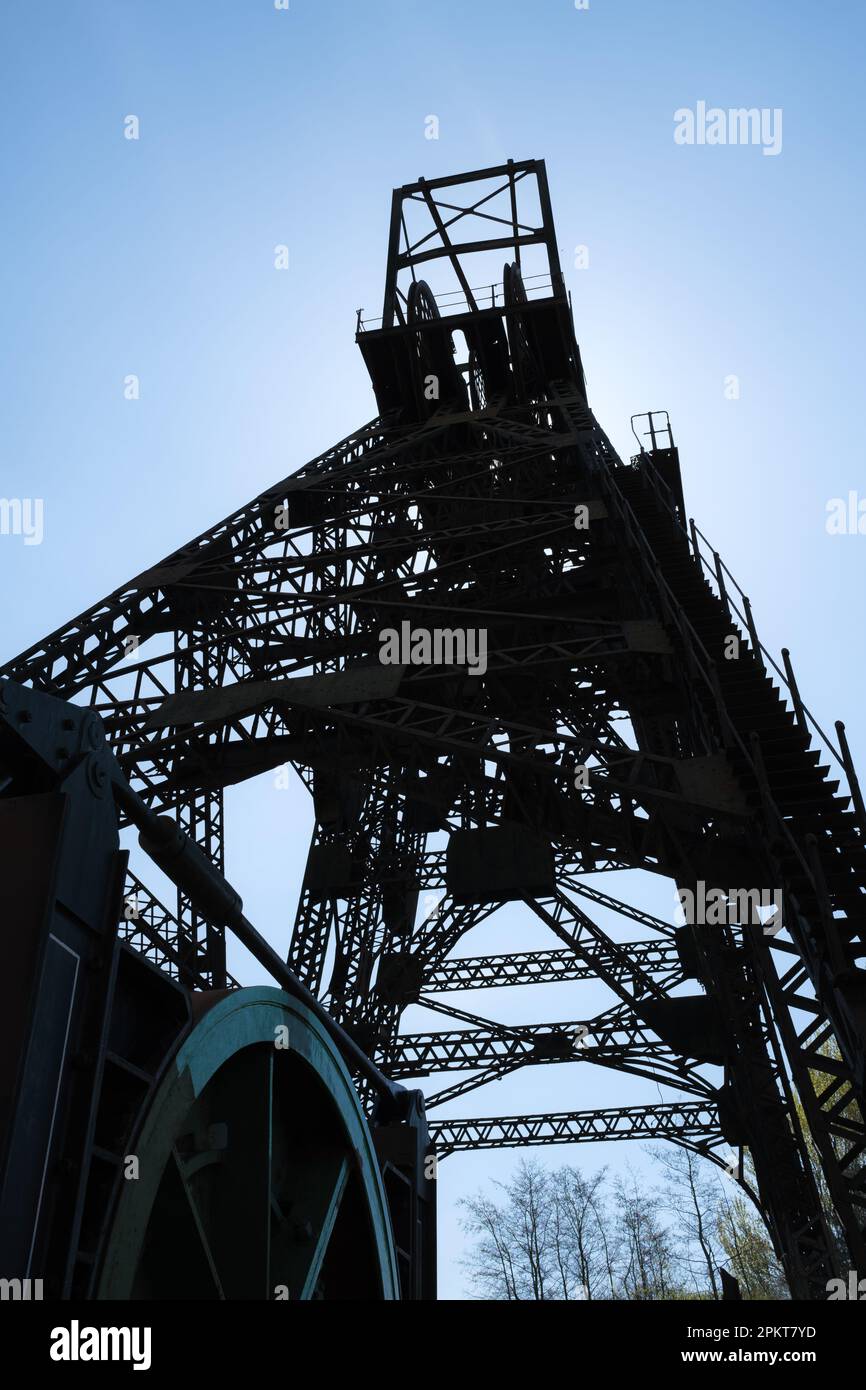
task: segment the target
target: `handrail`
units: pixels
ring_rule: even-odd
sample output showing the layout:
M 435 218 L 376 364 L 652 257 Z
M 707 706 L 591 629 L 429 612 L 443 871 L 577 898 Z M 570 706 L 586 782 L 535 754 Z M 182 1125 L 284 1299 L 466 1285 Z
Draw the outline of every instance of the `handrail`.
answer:
M 807 725 L 811 724 L 830 753 L 848 775 L 845 759 L 799 696 L 799 692 L 768 650 L 757 637 L 749 599 L 710 541 L 693 520 L 689 518 L 689 531 L 685 528 L 679 518 L 671 489 L 653 464 L 649 453 L 643 450 L 640 457 L 641 465 L 658 495 L 670 511 L 675 524 L 690 544 L 694 557 L 714 582 L 720 598 L 727 609 L 739 618 L 749 632 L 754 654 L 759 661 L 764 657 L 780 679 L 790 697 L 795 714 L 802 713 Z M 743 612 L 733 601 L 724 580 L 725 574 L 743 602 Z M 704 541 L 713 558 L 712 566 L 701 551 L 699 539 Z
M 845 771 L 845 764 L 842 756 L 801 698 L 791 671 L 789 676 L 787 669 L 783 671 L 769 651 L 758 641 L 758 648 L 782 682 L 789 694 L 795 714 L 802 712 L 806 725 L 811 724 L 828 750 Z M 726 564 L 719 557 L 719 566 L 735 589 L 742 600 L 745 608 L 750 604 L 748 598 Z M 749 618 L 741 612 L 736 603 L 728 595 L 728 607 L 748 626 Z M 711 542 L 696 524 L 693 532 L 712 550 Z M 703 568 L 709 570 L 709 565 L 699 548 L 697 554 Z M 783 662 L 788 669 L 791 661 L 784 661 L 787 649 L 783 649 Z
M 644 437 L 649 436 L 652 442 L 652 450 L 656 449 L 656 438 L 657 434 L 667 433 L 669 443 L 666 447 L 673 449 L 674 443 L 669 413 L 667 410 L 639 412 L 630 417 L 630 426 L 641 453 L 645 453 L 646 449 L 635 428 L 635 420 L 648 420 L 650 429 L 644 432 Z M 656 429 L 654 422 L 656 416 L 665 416 L 664 423 Z
M 483 307 L 481 303 L 482 296 L 490 295 L 490 307 L 505 307 L 503 281 L 469 288 L 469 293 L 478 301 L 478 307 Z M 553 278 L 548 272 L 523 277 L 523 284 L 527 291 L 527 296 L 537 295 L 542 290 L 554 288 Z M 466 292 L 460 288 L 433 295 L 437 306 L 448 308 L 461 303 L 468 305 Z M 356 333 L 382 326 L 383 321 L 382 317 L 365 319 L 363 315 L 363 308 L 356 310 Z M 535 281 L 543 281 L 543 284 L 534 284 Z M 497 305 L 497 292 L 500 300 Z
M 739 731 L 729 713 L 720 688 L 716 666 L 660 570 L 656 558 L 630 503 L 623 494 L 615 478 L 616 469 L 603 464 L 620 461 L 606 438 L 602 435 L 611 457 L 605 459 L 604 452 L 598 461 L 602 487 L 607 483 L 609 494 L 621 516 L 627 535 L 635 541 L 637 552 L 647 570 L 649 579 L 657 589 L 664 613 L 683 638 L 688 664 L 699 672 L 714 700 L 725 747 L 737 744 L 758 785 L 765 816 L 776 824 L 812 884 L 817 900 L 821 902 L 821 890 L 812 865 L 794 836 L 770 790 L 762 765 L 760 742 L 756 735 L 751 736 L 752 750 L 747 748 Z M 697 654 L 700 650 L 709 669 L 705 669 Z M 674 521 L 683 529 L 674 511 Z
M 759 763 L 760 747 L 748 750 L 730 715 L 720 689 L 716 666 L 659 569 L 656 559 L 631 506 L 617 485 L 612 470 L 607 475 L 620 508 L 627 534 L 637 540 L 637 548 L 659 593 L 665 614 L 685 639 L 686 654 L 690 665 L 698 670 L 714 699 L 725 746 L 730 746 L 725 725 L 757 780 L 766 814 L 776 822 L 814 886 L 817 898 L 820 894 L 812 868 L 792 833 L 771 793 Z M 694 648 L 700 649 L 710 670 L 705 669 Z
M 811 928 L 800 907 L 801 893 L 788 887 L 787 893 L 793 912 L 787 927 L 820 1000 L 828 974 L 831 979 L 849 971 L 849 963 L 832 907 L 818 842 L 813 834 L 806 834 L 802 848 L 785 819 L 769 785 L 760 737 L 751 730 L 748 750 L 729 712 L 719 685 L 717 668 L 682 609 L 676 630 L 688 636 L 685 654 L 689 668 L 697 667 L 706 682 L 709 678 L 696 653 L 701 651 L 710 668 L 709 684 L 714 697 L 724 747 L 730 747 L 728 729 L 756 780 L 760 794 L 766 849 L 779 858 L 772 841 L 774 830 L 789 847 L 814 895 L 824 932 L 824 941 Z M 647 573 L 649 583 L 655 586 L 664 610 L 680 609 L 628 499 L 624 495 L 616 478 L 618 459 L 607 438 L 599 431 L 601 439 L 586 461 L 597 473 L 612 513 L 617 513 L 627 534 L 637 540 L 636 552 Z M 862 1064 L 862 1041 L 844 1010 L 831 1011 L 831 1024 L 844 1059 L 854 1078 Z M 845 767 L 862 833 L 865 828 L 863 801 L 850 757 Z M 820 1097 L 807 1086 L 801 1093 L 814 1120 L 820 1118 Z M 784 1012 L 784 1027 L 797 1048 L 801 1046 L 789 1011 Z M 805 1081 L 810 1076 L 806 1056 L 800 1057 Z M 843 726 L 836 725 L 843 748 L 847 752 Z M 569 406 L 559 401 L 561 410 L 569 420 Z M 782 982 L 773 970 L 770 977 L 778 986 Z M 697 550 L 696 561 L 702 571 L 703 559 Z M 672 518 L 680 524 L 673 508 Z

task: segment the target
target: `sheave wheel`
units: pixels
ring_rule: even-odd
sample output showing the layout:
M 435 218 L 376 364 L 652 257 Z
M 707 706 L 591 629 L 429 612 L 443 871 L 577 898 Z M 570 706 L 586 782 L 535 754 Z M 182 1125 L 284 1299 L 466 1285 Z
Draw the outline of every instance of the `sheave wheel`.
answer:
M 138 1162 L 138 1176 L 122 1179 L 96 1279 L 97 1297 L 105 1299 L 395 1299 L 399 1296 L 395 1255 L 388 1210 L 370 1132 L 351 1079 L 335 1045 L 311 1012 L 278 988 L 260 987 L 235 990 L 210 1008 L 183 1041 L 156 1090 L 131 1149 Z

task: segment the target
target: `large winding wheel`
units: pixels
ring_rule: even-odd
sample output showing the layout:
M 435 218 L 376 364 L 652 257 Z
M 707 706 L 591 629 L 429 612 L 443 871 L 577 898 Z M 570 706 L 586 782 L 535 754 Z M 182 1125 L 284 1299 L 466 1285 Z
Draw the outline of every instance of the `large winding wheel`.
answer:
M 421 415 L 430 414 L 443 401 L 461 401 L 465 405 L 465 386 L 454 361 L 454 345 L 446 324 L 441 321 L 440 311 L 429 285 L 424 280 L 417 280 L 410 285 L 407 297 L 407 322 L 417 328 L 414 340 L 414 369 L 416 402 Z M 435 379 L 437 384 L 435 394 L 430 394 L 430 382 Z
M 541 389 L 542 375 L 539 370 L 531 335 L 523 309 L 527 302 L 527 294 L 519 266 L 515 263 L 506 264 L 503 270 L 503 291 L 514 381 L 517 398 L 522 401 L 528 397 L 537 397 Z
M 95 1293 L 102 1299 L 397 1299 L 397 1269 L 387 1205 L 371 1136 L 348 1072 L 332 1040 L 309 1010 L 278 988 L 258 987 L 233 991 L 208 1008 L 169 1062 L 131 1146 L 115 1207 L 101 1253 Z

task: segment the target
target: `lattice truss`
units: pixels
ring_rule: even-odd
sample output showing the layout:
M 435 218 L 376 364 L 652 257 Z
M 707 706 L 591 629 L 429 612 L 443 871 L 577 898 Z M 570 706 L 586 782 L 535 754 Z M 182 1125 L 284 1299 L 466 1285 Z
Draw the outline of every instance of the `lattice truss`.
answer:
M 711 590 L 649 455 L 623 464 L 586 405 L 577 345 L 550 347 L 545 309 L 568 315 L 557 263 L 536 315 L 512 273 L 488 307 L 464 291 L 455 317 L 442 319 L 426 289 L 398 293 L 397 277 L 431 249 L 427 242 L 400 242 L 405 198 L 457 210 L 432 184 L 397 190 L 383 328 L 358 332 L 382 410 L 374 420 L 6 666 L 3 675 L 97 709 L 128 780 L 151 807 L 174 814 L 221 867 L 225 789 L 289 762 L 314 796 L 315 826 L 290 949 L 289 964 L 394 1078 L 443 1077 L 428 1101 L 441 1149 L 633 1136 L 670 1138 L 728 1166 L 732 1148 L 748 1147 L 757 1171 L 758 1199 L 796 1288 L 818 1289 L 844 1235 L 852 1256 L 862 1249 L 864 1210 L 862 907 L 866 870 L 861 831 L 803 736 L 793 764 L 772 731 L 794 724 L 722 596 Z M 638 1107 L 466 1121 L 439 1118 L 449 1102 L 521 1068 L 570 1062 L 596 1065 L 666 1087 L 670 1099 Z M 641 868 L 679 883 L 780 884 L 786 925 L 771 936 L 756 919 L 689 933 L 600 891 L 591 876 Z M 221 924 L 201 921 L 183 900 L 173 912 L 132 876 L 124 934 L 135 948 L 194 988 L 228 985 Z M 596 1017 L 512 1027 L 454 1006 L 452 992 L 575 980 L 602 981 L 613 1001 Z M 381 663 L 382 632 L 410 629 L 485 630 L 488 667 Z M 458 955 L 465 933 L 515 898 L 550 933 L 550 949 L 484 957 Z M 467 881 L 454 847 L 475 830 L 501 830 L 499 849 L 517 846 L 538 877 Z M 543 179 L 539 228 L 514 216 L 506 236 L 519 263 L 522 236 L 556 251 Z M 443 1016 L 442 1031 L 407 1032 L 400 1019 L 412 1003 Z M 736 672 L 722 660 L 722 638 L 738 630 L 746 656 Z M 509 207 L 517 180 L 544 170 L 535 164 L 500 171 Z M 838 1227 L 829 1230 L 818 1198 L 816 1153 Z M 673 1001 L 689 996 L 708 1006 L 686 1026 Z M 451 324 L 466 336 L 468 360 L 455 359 Z M 446 226 L 439 253 L 461 264 Z M 608 926 L 618 912 L 627 932 Z

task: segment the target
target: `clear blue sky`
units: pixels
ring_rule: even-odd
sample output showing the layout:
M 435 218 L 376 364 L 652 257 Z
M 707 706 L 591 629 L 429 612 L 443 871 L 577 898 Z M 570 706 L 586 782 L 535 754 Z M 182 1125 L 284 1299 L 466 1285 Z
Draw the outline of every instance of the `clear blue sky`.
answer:
M 751 596 L 764 643 L 792 648 L 804 697 L 826 726 L 843 716 L 861 766 L 866 768 L 866 721 L 862 709 L 865 537 L 825 533 L 826 501 L 866 487 L 863 453 L 863 7 L 810 0 L 593 0 L 584 12 L 569 0 L 295 1 L 282 13 L 268 0 L 78 0 L 73 4 L 6 4 L 0 19 L 2 182 L 2 497 L 44 498 L 44 543 L 0 535 L 0 661 L 8 658 L 370 418 L 376 410 L 352 331 L 357 306 L 379 313 L 392 185 L 516 158 L 544 157 L 593 407 L 621 452 L 630 452 L 629 415 L 649 407 L 669 409 L 681 449 L 687 504 Z M 310 819 L 304 799 L 263 779 L 231 796 L 229 870 L 258 926 L 283 946 L 292 920 Z M 520 1074 L 464 1106 L 464 1113 L 573 1107 L 652 1098 L 655 1089 L 572 1065 Z M 677 146 L 672 113 L 702 100 L 710 106 L 782 108 L 784 142 L 777 158 L 756 147 Z M 442 1294 L 460 1296 L 455 1199 L 490 1176 L 508 1175 L 514 1154 L 454 1158 L 442 1167 Z M 581 1018 L 595 1007 L 585 985 L 475 1004 L 509 1019 Z M 467 952 L 525 942 L 512 913 L 465 944 Z M 596 1147 L 547 1155 L 618 1166 L 640 1154 Z M 668 913 L 671 895 L 655 884 L 645 902 Z M 275 244 L 289 245 L 290 270 L 273 269 Z M 126 375 L 140 377 L 140 400 L 123 399 Z M 123 139 L 124 117 L 139 117 L 140 140 Z M 589 268 L 572 269 L 575 245 L 589 246 Z M 439 140 L 424 139 L 427 115 L 439 117 Z M 727 376 L 739 377 L 740 399 L 725 399 Z

